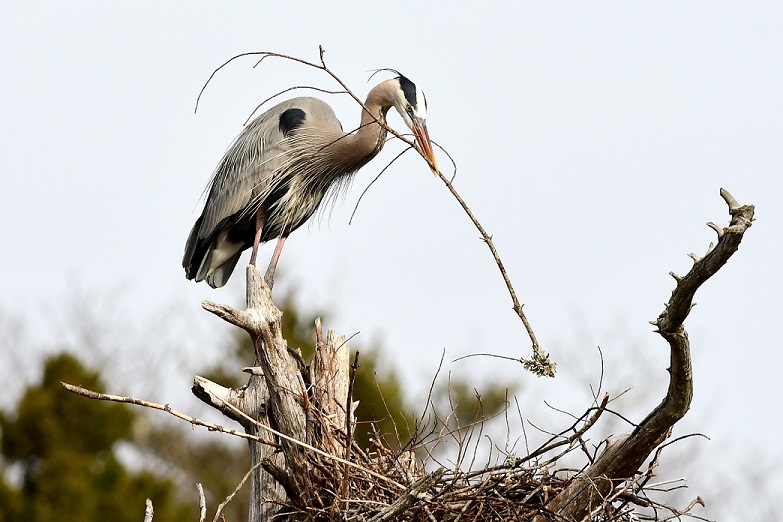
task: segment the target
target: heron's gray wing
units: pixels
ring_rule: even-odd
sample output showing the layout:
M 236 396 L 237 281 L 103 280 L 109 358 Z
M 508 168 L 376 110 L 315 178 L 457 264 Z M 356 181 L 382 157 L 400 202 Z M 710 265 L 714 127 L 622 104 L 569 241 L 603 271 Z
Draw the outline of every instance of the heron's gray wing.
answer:
M 201 225 L 198 234 L 200 238 L 208 237 L 223 220 L 241 211 L 245 210 L 271 185 L 271 181 L 281 165 L 287 160 L 286 155 L 288 148 L 285 138 L 279 127 L 279 115 L 292 100 L 278 105 L 263 114 L 251 122 L 239 135 L 230 146 L 213 173 L 209 188 L 209 192 L 202 215 Z

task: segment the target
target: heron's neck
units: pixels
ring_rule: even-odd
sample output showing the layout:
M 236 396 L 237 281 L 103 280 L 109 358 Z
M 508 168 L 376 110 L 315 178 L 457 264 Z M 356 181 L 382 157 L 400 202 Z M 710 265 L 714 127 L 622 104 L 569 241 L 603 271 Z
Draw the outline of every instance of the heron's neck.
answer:
M 390 97 L 381 86 L 377 86 L 369 92 L 365 105 L 366 109 L 362 109 L 360 125 L 356 132 L 345 136 L 341 141 L 340 148 L 343 161 L 352 166 L 354 171 L 360 168 L 378 154 L 385 144 L 387 133 L 386 129 L 377 122 L 386 123 L 386 114 L 391 106 Z

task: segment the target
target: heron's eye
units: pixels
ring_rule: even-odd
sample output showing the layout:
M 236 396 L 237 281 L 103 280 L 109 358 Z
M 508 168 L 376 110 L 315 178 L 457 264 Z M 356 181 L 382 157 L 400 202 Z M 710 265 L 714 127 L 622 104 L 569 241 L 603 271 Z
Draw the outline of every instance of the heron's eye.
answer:
M 412 114 L 413 112 L 412 106 L 409 104 L 407 105 L 406 106 L 406 111 L 408 114 Z

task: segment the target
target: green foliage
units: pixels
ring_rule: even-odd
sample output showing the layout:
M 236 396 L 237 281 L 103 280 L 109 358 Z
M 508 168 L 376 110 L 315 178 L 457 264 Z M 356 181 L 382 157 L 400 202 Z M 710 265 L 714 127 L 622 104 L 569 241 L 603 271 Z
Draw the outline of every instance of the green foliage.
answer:
M 21 470 L 22 482 L 18 489 L 5 484 L 0 485 L 0 520 L 34 520 L 38 522 L 61 521 L 85 522 L 106 520 L 136 522 L 143 517 L 145 498 L 151 498 L 162 518 L 173 520 L 185 513 L 172 501 L 173 483 L 148 472 L 131 472 L 116 458 L 115 449 L 118 442 L 130 440 L 134 419 L 134 413 L 126 405 L 94 401 L 68 393 L 60 385 L 60 381 L 74 383 L 100 392 L 103 386 L 96 372 L 85 369 L 76 358 L 68 354 L 58 354 L 46 360 L 41 383 L 27 388 L 14 413 L 0 415 L 1 449 L 6 462 Z
M 155 455 L 156 459 L 164 464 L 168 475 L 180 478 L 177 482 L 179 489 L 178 499 L 195 509 L 196 503 L 195 483 L 200 482 L 204 488 L 208 509 L 215 510 L 235 488 L 249 468 L 249 451 L 246 443 L 219 433 L 194 432 L 189 425 L 179 422 L 162 422 L 158 415 L 149 418 L 150 428 L 136 437 L 135 443 L 141 450 Z M 244 487 L 222 511 L 228 521 L 243 520 L 247 518 L 249 498 L 248 488 Z M 195 516 L 187 520 L 198 520 Z
M 133 418 L 130 410 L 122 405 L 102 402 L 95 403 L 64 392 L 59 381 L 75 383 L 94 390 L 102 387 L 96 372 L 88 371 L 70 354 L 60 354 L 46 360 L 41 384 L 28 388 L 18 407 L 15 420 L 11 423 L 3 421 L 2 451 L 8 458 L 20 460 L 35 459 L 45 459 L 65 447 L 73 454 L 95 454 L 110 450 L 114 442 L 130 430 Z M 89 434 L 88 438 L 78 434 Z M 31 468 L 30 473 L 38 474 Z
M 17 514 L 22 512 L 21 503 L 21 497 L 17 491 L 7 484 L 3 476 L 0 474 L 0 522 L 11 522 L 18 519 Z M 0 466 L 0 471 L 2 471 L 2 466 Z

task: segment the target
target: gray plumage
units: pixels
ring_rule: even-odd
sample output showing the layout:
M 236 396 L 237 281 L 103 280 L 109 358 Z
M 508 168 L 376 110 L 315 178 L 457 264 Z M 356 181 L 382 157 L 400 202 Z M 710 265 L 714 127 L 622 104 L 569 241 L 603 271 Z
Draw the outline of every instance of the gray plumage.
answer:
M 195 223 L 186 244 L 183 265 L 188 279 L 204 280 L 215 289 L 226 284 L 244 250 L 253 246 L 252 264 L 259 244 L 279 237 L 266 277 L 271 286 L 278 257 L 287 236 L 303 224 L 314 214 L 325 197 L 347 184 L 353 174 L 375 156 L 385 144 L 386 130 L 373 119 L 384 122 L 388 109 L 394 106 L 414 133 L 418 144 L 433 166 L 437 168 L 426 128 L 426 102 L 422 93 L 406 78 L 400 76 L 380 84 L 371 90 L 365 104 L 369 113 L 363 110 L 360 126 L 356 133 L 346 134 L 330 106 L 317 98 L 301 97 L 280 103 L 253 120 L 234 141 L 214 171 L 203 211 Z

